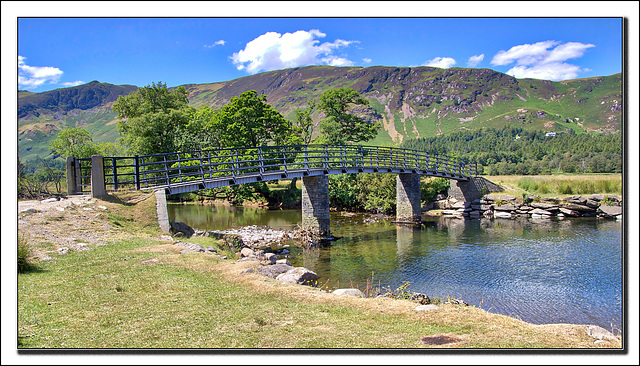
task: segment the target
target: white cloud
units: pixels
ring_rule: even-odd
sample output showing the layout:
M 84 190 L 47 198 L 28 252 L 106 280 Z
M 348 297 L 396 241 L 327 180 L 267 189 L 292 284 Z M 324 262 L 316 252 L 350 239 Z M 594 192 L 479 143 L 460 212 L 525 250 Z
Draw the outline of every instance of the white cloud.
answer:
M 212 48 L 218 46 L 224 46 L 226 43 L 227 42 L 223 40 L 219 40 L 210 45 L 204 45 L 205 48 Z
M 511 75 L 517 78 L 532 78 L 552 80 L 556 81 L 576 78 L 579 72 L 587 71 L 588 69 L 581 69 L 579 66 L 563 62 L 567 60 L 582 57 L 588 48 L 595 47 L 593 44 L 585 44 L 577 42 L 572 42 L 562 43 L 557 41 L 549 40 L 548 41 L 538 42 L 534 44 L 525 44 L 512 47 L 507 51 L 501 50 L 494 56 L 491 62 L 492 65 L 501 66 L 507 65 L 515 62 L 515 66 L 506 72 Z
M 368 58 L 363 58 L 363 62 L 369 64 L 367 63 L 371 63 L 372 61 L 372 59 Z
M 455 59 L 448 57 L 437 57 L 433 59 L 426 62 L 423 66 L 428 66 L 442 68 L 449 68 L 456 64 L 456 63 Z
M 474 67 L 478 65 L 484 58 L 484 54 L 480 54 L 482 55 L 475 55 L 469 58 L 467 65 L 469 67 Z
M 18 86 L 27 89 L 33 89 L 44 84 L 57 84 L 63 73 L 59 68 L 44 66 L 46 67 L 30 66 L 25 63 L 26 57 L 18 56 Z
M 244 49 L 234 53 L 231 57 L 232 61 L 238 70 L 244 70 L 251 74 L 259 72 L 314 64 L 324 64 L 334 66 L 351 66 L 354 62 L 334 54 L 336 50 L 347 47 L 356 41 L 348 41 L 339 39 L 333 42 L 327 42 L 320 44 L 318 38 L 323 38 L 327 35 L 316 29 L 308 31 L 299 31 L 281 34 L 276 32 L 268 32 L 247 43 Z

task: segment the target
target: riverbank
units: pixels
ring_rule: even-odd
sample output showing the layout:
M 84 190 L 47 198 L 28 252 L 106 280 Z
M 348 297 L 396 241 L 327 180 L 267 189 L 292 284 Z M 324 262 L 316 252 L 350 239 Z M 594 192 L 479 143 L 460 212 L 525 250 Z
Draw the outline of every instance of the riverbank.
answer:
M 174 238 L 160 232 L 154 219 L 155 203 L 151 195 L 134 193 L 65 206 L 68 202 L 60 201 L 37 204 L 18 214 L 18 230 L 34 248 L 36 270 L 18 275 L 18 336 L 20 348 L 248 348 L 366 348 L 425 348 L 546 349 L 621 348 L 621 342 L 607 337 L 594 337 L 588 325 L 535 325 L 472 307 L 444 304 L 436 311 L 416 311 L 416 301 L 382 298 L 362 298 L 336 295 L 311 286 L 286 285 L 256 273 L 240 273 L 261 267 L 260 261 L 237 262 L 235 255 L 221 240 L 210 237 Z M 193 242 L 216 251 L 184 252 L 183 242 Z M 69 243 L 76 243 L 84 249 L 70 247 Z M 93 241 L 92 236 L 100 236 L 101 242 Z

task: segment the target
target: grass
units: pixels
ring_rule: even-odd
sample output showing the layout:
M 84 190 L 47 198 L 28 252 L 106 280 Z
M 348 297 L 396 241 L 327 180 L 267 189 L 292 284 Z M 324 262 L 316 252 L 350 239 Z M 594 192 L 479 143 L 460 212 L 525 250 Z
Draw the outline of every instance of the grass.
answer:
M 547 175 L 525 176 L 520 175 L 504 176 L 484 176 L 489 180 L 500 185 L 505 189 L 504 193 L 519 196 L 523 194 L 532 194 L 539 195 L 543 197 L 563 195 L 622 194 L 622 174 L 559 174 L 557 175 Z
M 320 348 L 419 348 L 442 347 L 485 348 L 583 348 L 620 347 L 620 342 L 595 344 L 581 325 L 533 325 L 502 315 L 492 314 L 477 308 L 443 304 L 438 312 L 415 312 L 416 302 L 383 298 L 366 299 L 334 295 L 310 286 L 284 285 L 255 273 L 239 275 L 242 270 L 260 265 L 255 262 L 237 262 L 230 255 L 228 261 L 213 253 L 179 254 L 182 248 L 160 238 L 159 228 L 146 226 L 156 217 L 148 214 L 156 202 L 148 197 L 131 195 L 114 197 L 99 203 L 109 207 L 104 219 L 121 223 L 121 229 L 136 234 L 133 238 L 113 241 L 86 251 L 72 251 L 56 260 L 38 263 L 38 270 L 18 274 L 18 347 L 23 349 L 60 348 L 116 349 L 199 348 L 227 349 L 250 348 Z M 224 249 L 221 243 L 211 238 L 189 238 L 190 242 Z M 453 343 L 440 344 L 443 339 Z

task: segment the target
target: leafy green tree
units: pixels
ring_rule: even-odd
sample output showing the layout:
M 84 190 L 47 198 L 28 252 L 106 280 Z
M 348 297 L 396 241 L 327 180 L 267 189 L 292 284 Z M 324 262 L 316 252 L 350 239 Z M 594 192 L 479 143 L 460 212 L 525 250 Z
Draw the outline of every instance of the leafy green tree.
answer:
M 295 116 L 293 124 L 294 131 L 301 138 L 301 143 L 307 145 L 311 143 L 313 139 L 312 136 L 315 129 L 314 122 L 311 116 L 316 108 L 316 102 L 312 99 L 308 104 L 307 108 L 300 108 L 295 110 Z
M 249 90 L 236 97 L 232 97 L 229 103 L 218 110 L 209 111 L 205 112 L 210 116 L 210 120 L 203 122 L 202 127 L 214 136 L 209 139 L 220 147 L 262 146 L 272 144 L 280 145 L 295 142 L 296 138 L 290 121 L 286 120 L 276 109 L 267 104 L 265 95 L 258 95 L 256 91 Z
M 65 157 L 72 156 L 78 158 L 87 158 L 99 153 L 99 151 L 89 132 L 85 129 L 76 127 L 61 130 L 55 140 L 50 143 L 50 149 L 57 155 Z
M 188 100 L 188 93 L 184 87 L 179 87 L 170 92 L 165 83 L 158 82 L 141 88 L 125 96 L 119 96 L 117 101 L 113 105 L 113 110 L 118 113 L 117 117 L 121 119 L 118 123 L 118 129 L 124 143 L 132 154 L 151 154 L 176 151 L 178 147 L 176 138 L 188 123 L 194 111 L 192 107 L 187 106 Z
M 368 106 L 368 100 L 360 96 L 356 90 L 349 88 L 337 88 L 328 90 L 321 95 L 318 109 L 324 113 L 325 117 L 320 123 L 320 129 L 322 133 L 319 142 L 330 144 L 345 144 L 350 142 L 354 143 L 368 141 L 376 136 L 379 128 L 377 124 L 366 121 L 364 118 L 348 112 L 355 106 Z

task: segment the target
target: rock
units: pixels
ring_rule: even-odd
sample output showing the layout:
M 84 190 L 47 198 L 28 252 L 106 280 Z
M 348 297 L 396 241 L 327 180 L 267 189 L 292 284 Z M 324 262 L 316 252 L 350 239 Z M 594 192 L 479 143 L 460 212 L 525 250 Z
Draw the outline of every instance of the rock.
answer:
M 18 213 L 30 214 L 34 214 L 42 211 L 33 208 L 29 208 L 21 211 Z
M 272 265 L 277 263 L 277 256 L 273 253 L 267 253 L 265 254 L 264 254 L 261 260 L 261 262 Z
M 588 199 L 585 204 L 586 204 L 586 206 L 593 208 L 598 208 L 600 206 L 600 202 L 599 202 L 595 200 Z
M 46 203 L 57 202 L 58 200 L 58 199 L 54 197 L 54 198 L 45 199 L 40 201 L 42 203 Z
M 284 264 L 273 264 L 275 265 L 263 266 L 259 267 L 257 270 L 258 273 L 271 278 L 275 278 L 279 275 L 288 271 L 294 268 L 294 267 Z
M 551 212 L 541 209 L 537 208 L 529 212 L 530 214 L 534 215 L 551 216 L 552 214 Z
M 336 295 L 345 295 L 365 298 L 366 296 L 361 290 L 354 288 L 349 288 L 345 289 L 338 289 L 333 291 L 332 293 Z
M 217 251 L 213 246 L 209 246 L 205 248 L 206 253 L 207 252 L 210 252 L 217 253 Z
M 140 263 L 144 264 L 151 264 L 156 263 L 159 261 L 156 259 L 148 259 L 150 260 L 145 260 Z
M 618 197 L 614 195 L 598 194 L 593 194 L 588 197 L 591 200 L 598 201 L 598 202 L 602 201 L 606 199 L 612 202 L 619 202 L 619 201 Z
M 556 198 L 552 197 L 545 197 L 541 198 L 542 201 L 556 203 L 556 204 L 560 201 Z
M 414 310 L 417 311 L 435 311 L 440 310 L 440 307 L 436 305 L 432 304 L 429 304 L 425 305 L 421 305 L 415 308 Z
M 563 200 L 566 202 L 582 205 L 584 205 L 585 204 L 587 200 L 585 197 L 579 196 L 572 196 L 568 197 L 565 197 Z
M 558 209 L 561 213 L 567 216 L 576 217 L 580 216 L 580 213 L 576 211 L 562 207 Z
M 564 206 L 565 208 L 576 211 L 585 212 L 594 211 L 594 208 L 578 204 L 573 203 L 569 203 Z
M 244 274 L 255 273 L 255 270 L 253 268 L 249 268 L 244 270 L 239 273 L 240 275 Z
M 493 213 L 493 216 L 496 218 L 501 218 L 510 219 L 512 218 L 512 214 L 509 212 L 501 211 L 497 211 Z
M 171 222 L 170 225 L 170 232 L 175 236 L 181 236 L 190 237 L 195 233 L 194 229 L 190 227 L 186 224 L 182 222 Z
M 513 196 L 504 194 L 488 194 L 484 196 L 484 200 L 493 201 L 499 200 L 506 201 L 515 201 L 517 197 Z
M 178 242 L 174 244 L 174 245 L 186 247 L 192 251 L 195 252 L 204 252 L 206 251 L 204 247 L 199 244 L 186 242 Z
M 499 205 L 494 206 L 494 210 L 499 211 L 514 211 L 518 208 L 514 205 L 510 204 L 506 204 L 497 206 Z
M 249 257 L 254 255 L 254 251 L 252 249 L 248 248 L 244 248 L 240 251 L 240 255 L 243 257 Z
M 64 255 L 68 254 L 69 250 L 69 248 L 67 247 L 60 247 L 62 248 L 58 248 L 58 250 L 57 250 L 60 255 Z
M 291 266 L 291 263 L 286 259 L 281 259 L 276 261 L 276 264 L 285 264 Z
M 597 212 L 606 216 L 613 217 L 617 216 L 622 214 L 622 207 L 618 206 L 614 206 L 602 205 L 597 209 Z
M 604 340 L 604 339 L 616 341 L 619 339 L 612 334 L 612 333 L 601 327 L 594 325 L 590 325 L 587 329 L 587 334 L 591 336 L 600 340 Z
M 259 260 L 259 258 L 253 255 L 248 257 L 243 257 L 237 260 L 237 262 L 257 261 Z
M 317 281 L 317 274 L 303 267 L 298 267 L 291 269 L 286 272 L 281 274 L 276 277 L 276 280 L 281 281 L 284 283 L 293 283 L 303 285 L 310 285 Z
M 540 208 L 538 209 L 548 210 L 554 208 L 558 209 L 557 208 L 558 206 L 554 204 L 541 202 L 533 202 L 529 204 L 529 205 L 534 208 Z
M 187 248 L 183 250 L 179 253 L 181 254 L 192 253 L 197 252 L 197 251 L 190 248 Z

